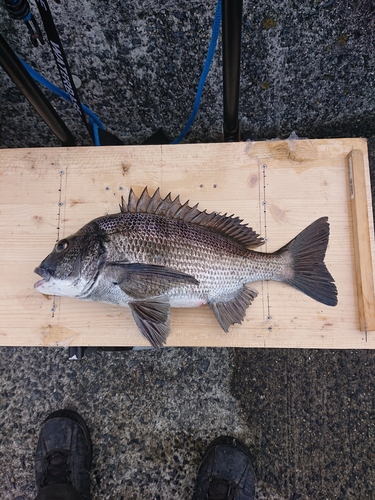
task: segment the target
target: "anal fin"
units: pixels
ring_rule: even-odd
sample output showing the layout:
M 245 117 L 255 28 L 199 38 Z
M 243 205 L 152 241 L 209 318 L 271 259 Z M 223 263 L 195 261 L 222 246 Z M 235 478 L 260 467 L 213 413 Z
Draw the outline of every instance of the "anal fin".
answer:
M 225 332 L 228 332 L 229 326 L 230 326 L 236 323 L 241 323 L 246 314 L 246 310 L 258 294 L 256 290 L 244 284 L 241 289 L 234 295 L 220 301 L 211 301 L 209 304 L 217 320 Z
M 170 305 L 168 299 L 164 297 L 158 297 L 152 299 L 133 301 L 128 304 L 132 312 L 135 322 L 143 336 L 150 342 L 153 347 L 158 348 L 162 347 L 165 343 L 169 333 L 170 329 L 169 315 Z

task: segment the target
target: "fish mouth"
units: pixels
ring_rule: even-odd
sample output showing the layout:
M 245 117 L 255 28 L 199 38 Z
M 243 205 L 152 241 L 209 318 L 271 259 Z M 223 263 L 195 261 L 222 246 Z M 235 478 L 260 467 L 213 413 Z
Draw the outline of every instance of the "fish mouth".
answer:
M 46 280 L 42 279 L 43 280 L 40 280 L 35 283 L 34 284 L 34 289 L 36 289 L 36 290 L 41 287 L 46 283 Z
M 43 280 L 41 280 L 35 285 L 40 284 L 43 282 L 49 281 L 52 275 L 46 268 L 40 267 L 36 267 L 34 270 L 34 272 L 43 278 Z

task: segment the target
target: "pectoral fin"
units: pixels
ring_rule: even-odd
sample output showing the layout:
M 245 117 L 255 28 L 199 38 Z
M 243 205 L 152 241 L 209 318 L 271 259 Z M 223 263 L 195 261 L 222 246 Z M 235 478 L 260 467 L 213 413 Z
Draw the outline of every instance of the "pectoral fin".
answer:
M 150 342 L 153 347 L 158 348 L 162 347 L 165 343 L 169 333 L 170 328 L 169 321 L 169 312 L 170 306 L 166 297 L 158 297 L 158 298 L 146 300 L 130 302 L 129 305 L 135 321 L 139 329 L 145 338 Z
M 244 285 L 235 295 L 219 301 L 213 301 L 209 303 L 211 308 L 214 313 L 217 320 L 225 332 L 228 332 L 229 326 L 230 326 L 236 323 L 241 323 L 246 314 L 246 310 L 258 294 L 256 290 L 248 286 Z
M 193 276 L 180 271 L 162 266 L 137 263 L 133 263 L 113 262 L 106 267 L 105 274 L 127 294 L 132 297 L 138 299 L 143 299 L 163 295 L 169 289 L 180 285 L 195 284 L 199 283 Z

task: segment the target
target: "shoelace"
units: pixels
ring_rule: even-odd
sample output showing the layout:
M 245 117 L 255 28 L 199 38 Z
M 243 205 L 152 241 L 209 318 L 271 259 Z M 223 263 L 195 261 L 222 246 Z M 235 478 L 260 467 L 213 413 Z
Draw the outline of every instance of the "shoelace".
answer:
M 43 485 L 56 484 L 71 484 L 69 477 L 70 473 L 67 462 L 69 454 L 67 451 L 57 450 L 52 453 L 47 455 L 46 460 L 46 465 L 42 482 Z
M 209 486 L 207 497 L 208 500 L 234 500 L 236 493 L 237 489 L 237 485 L 230 481 L 222 478 L 213 478 Z

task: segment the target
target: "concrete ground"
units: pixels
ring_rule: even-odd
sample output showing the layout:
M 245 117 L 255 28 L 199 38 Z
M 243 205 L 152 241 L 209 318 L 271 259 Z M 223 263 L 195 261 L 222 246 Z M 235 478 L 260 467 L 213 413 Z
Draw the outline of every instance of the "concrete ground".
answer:
M 48 413 L 63 406 L 79 410 L 91 429 L 94 447 L 92 483 L 93 499 L 190 499 L 196 471 L 205 448 L 214 437 L 223 434 L 235 435 L 250 446 L 258 481 L 257 494 L 258 499 L 303 500 L 368 500 L 375 498 L 375 358 L 372 351 L 335 351 L 268 349 L 173 349 L 114 352 L 90 351 L 81 361 L 70 361 L 64 348 L 6 348 L 0 348 L 0 464 L 3 500 L 28 500 L 34 498 L 34 452 L 41 423 Z M 371 0 L 269 0 L 254 2 L 244 1 L 240 116 L 244 139 L 260 140 L 287 137 L 294 131 L 299 137 L 368 137 L 372 183 L 375 187 L 375 29 L 375 9 Z M 141 144 L 161 126 L 172 140 L 180 133 L 190 113 L 201 68 L 208 46 L 215 2 L 158 0 L 125 1 L 49 0 L 73 73 L 82 81 L 79 90 L 83 102 L 97 113 L 109 130 L 127 144 Z M 59 142 L 47 128 L 5 74 L 0 69 L 0 147 L 59 146 Z M 217 52 L 206 85 L 199 114 L 186 142 L 214 142 L 221 141 L 222 113 L 221 54 Z M 31 48 L 23 23 L 12 21 L 0 3 L 0 30 L 15 52 L 59 86 L 59 80 L 49 47 Z M 89 136 L 69 106 L 46 92 L 80 144 L 90 144 Z M 31 2 L 34 13 L 39 22 L 36 6 Z

